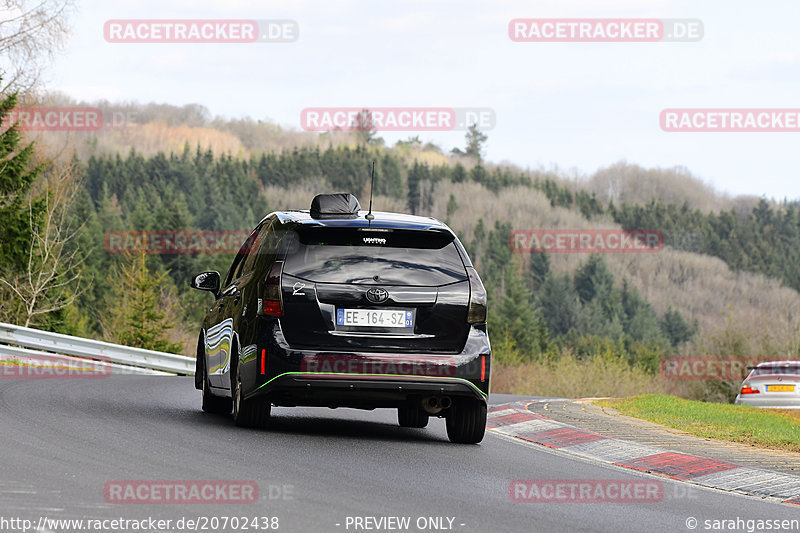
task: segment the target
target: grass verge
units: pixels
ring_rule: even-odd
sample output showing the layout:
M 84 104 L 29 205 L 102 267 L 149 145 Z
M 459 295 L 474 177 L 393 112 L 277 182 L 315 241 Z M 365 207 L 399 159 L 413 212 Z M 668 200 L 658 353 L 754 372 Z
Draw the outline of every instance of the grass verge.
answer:
M 575 398 L 580 397 L 610 397 L 627 396 L 649 392 L 665 392 L 657 377 L 650 375 L 638 368 L 631 368 L 627 362 L 615 357 L 598 356 L 581 360 L 571 356 L 564 356 L 550 363 L 541 362 L 522 364 L 511 364 L 493 363 L 491 380 L 492 392 L 501 393 Z
M 672 396 L 653 394 L 646 394 L 620 399 L 596 401 L 598 405 L 612 407 L 622 414 L 654 422 L 698 436 L 786 451 L 800 452 L 800 411 L 764 409 L 727 404 L 708 403 L 683 399 Z

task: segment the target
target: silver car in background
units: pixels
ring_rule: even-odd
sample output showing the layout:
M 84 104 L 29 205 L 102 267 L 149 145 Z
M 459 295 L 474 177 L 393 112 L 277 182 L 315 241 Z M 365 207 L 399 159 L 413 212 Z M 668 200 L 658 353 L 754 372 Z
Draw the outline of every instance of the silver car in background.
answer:
M 738 405 L 747 405 L 756 407 L 794 409 L 800 409 L 800 361 L 776 361 L 760 363 L 755 367 L 747 367 L 751 371 L 744 380 L 734 403 Z

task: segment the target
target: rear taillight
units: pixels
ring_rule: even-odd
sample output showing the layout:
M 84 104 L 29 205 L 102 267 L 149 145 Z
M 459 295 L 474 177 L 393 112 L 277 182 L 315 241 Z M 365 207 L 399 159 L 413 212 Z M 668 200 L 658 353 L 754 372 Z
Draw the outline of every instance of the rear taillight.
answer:
M 744 385 L 741 389 L 740 394 L 757 394 L 761 392 L 757 389 L 753 389 L 748 385 Z
M 280 317 L 283 315 L 281 296 L 281 278 L 283 263 L 282 261 L 276 261 L 270 269 L 265 281 L 262 283 L 261 294 L 262 304 L 258 314 Z
M 469 279 L 470 291 L 470 297 L 468 311 L 467 321 L 472 324 L 485 322 L 487 315 L 487 296 L 486 291 L 476 271 L 473 267 L 467 267 L 467 271 Z

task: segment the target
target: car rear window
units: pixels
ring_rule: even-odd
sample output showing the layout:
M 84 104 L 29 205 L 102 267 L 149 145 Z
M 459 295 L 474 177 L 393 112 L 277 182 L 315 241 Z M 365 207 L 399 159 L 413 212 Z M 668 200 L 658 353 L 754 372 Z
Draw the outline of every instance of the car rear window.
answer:
M 758 367 L 753 370 L 751 376 L 770 375 L 796 375 L 800 376 L 800 365 L 782 365 L 780 366 L 770 366 Z
M 447 232 L 436 231 L 390 230 L 367 230 L 363 228 L 302 228 L 293 237 L 294 241 L 289 247 L 284 269 L 287 274 L 317 282 L 342 283 L 378 283 L 423 286 L 441 285 L 467 280 L 466 269 L 456 248 L 453 235 Z

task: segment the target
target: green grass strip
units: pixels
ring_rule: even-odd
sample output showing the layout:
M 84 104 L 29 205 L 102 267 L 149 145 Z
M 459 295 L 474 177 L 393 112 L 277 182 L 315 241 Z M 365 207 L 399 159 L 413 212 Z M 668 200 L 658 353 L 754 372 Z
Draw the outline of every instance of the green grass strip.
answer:
M 738 405 L 711 403 L 687 400 L 667 395 L 647 394 L 620 399 L 596 401 L 598 405 L 612 407 L 622 414 L 650 421 L 698 436 L 780 450 L 800 452 L 800 411 L 765 409 Z

